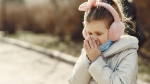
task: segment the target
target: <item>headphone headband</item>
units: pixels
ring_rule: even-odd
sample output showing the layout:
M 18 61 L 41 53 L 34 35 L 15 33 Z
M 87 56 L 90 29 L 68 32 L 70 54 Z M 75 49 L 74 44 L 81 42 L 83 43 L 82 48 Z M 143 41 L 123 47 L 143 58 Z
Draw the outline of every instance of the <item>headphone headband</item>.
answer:
M 97 1 L 96 6 L 101 6 L 105 8 L 111 13 L 113 17 L 115 22 L 120 22 L 121 21 L 119 17 L 119 15 L 113 7 L 109 4 L 102 2 L 98 2 Z

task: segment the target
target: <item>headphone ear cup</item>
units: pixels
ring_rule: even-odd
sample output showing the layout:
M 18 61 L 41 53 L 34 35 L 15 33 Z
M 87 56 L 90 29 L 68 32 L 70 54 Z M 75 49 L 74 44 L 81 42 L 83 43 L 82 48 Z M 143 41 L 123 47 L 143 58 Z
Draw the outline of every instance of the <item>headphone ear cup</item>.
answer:
M 109 34 L 109 38 L 111 41 L 115 41 L 119 40 L 119 39 L 124 32 L 125 28 L 125 27 L 124 23 L 120 22 L 113 22 L 111 26 L 110 25 Z

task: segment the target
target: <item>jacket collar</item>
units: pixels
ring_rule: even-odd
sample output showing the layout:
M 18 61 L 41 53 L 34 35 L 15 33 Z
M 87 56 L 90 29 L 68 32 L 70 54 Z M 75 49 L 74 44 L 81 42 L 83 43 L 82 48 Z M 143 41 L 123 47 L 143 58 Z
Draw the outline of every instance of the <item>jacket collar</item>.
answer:
M 138 39 L 135 37 L 127 35 L 123 35 L 125 36 L 121 36 L 121 38 L 117 41 L 112 44 L 105 52 L 103 52 L 104 57 L 107 57 L 118 53 L 127 49 L 134 49 L 138 50 Z

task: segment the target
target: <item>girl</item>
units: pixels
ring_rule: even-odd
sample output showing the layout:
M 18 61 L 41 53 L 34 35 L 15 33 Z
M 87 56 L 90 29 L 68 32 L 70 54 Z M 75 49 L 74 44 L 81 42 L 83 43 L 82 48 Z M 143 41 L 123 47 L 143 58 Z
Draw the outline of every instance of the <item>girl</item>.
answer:
M 124 25 L 127 20 L 120 9 L 119 4 L 119 2 L 112 0 L 88 0 L 88 2 L 86 2 L 80 5 L 79 8 L 80 11 L 85 11 L 84 18 L 84 22 L 83 22 L 85 27 L 83 31 L 83 35 L 85 39 L 84 42 L 83 48 L 80 56 L 75 66 L 69 79 L 69 83 L 72 84 L 136 84 L 136 76 L 138 69 L 138 55 L 137 57 L 138 42 L 137 38 L 127 35 L 125 35 L 124 31 L 125 25 Z

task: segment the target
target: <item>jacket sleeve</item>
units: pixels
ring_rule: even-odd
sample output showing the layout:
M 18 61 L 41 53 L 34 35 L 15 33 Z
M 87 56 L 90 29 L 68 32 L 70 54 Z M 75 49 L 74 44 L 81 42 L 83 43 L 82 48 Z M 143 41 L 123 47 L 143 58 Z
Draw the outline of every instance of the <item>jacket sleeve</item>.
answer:
M 134 77 L 135 79 L 137 72 L 136 70 L 138 70 L 138 59 L 137 52 L 136 50 L 132 50 L 134 51 L 127 54 L 126 55 L 122 60 L 121 58 L 121 61 L 117 67 L 116 70 L 112 71 L 109 67 L 105 62 L 102 57 L 102 56 L 100 57 L 90 65 L 89 70 L 89 72 L 96 82 L 99 84 L 103 83 L 104 84 L 131 84 Z
M 88 68 L 90 64 L 90 62 L 87 57 L 85 52 L 83 48 L 80 56 L 74 67 L 71 75 L 68 81 L 69 83 L 70 84 L 89 84 L 89 82 L 91 78 L 91 76 L 88 71 Z

